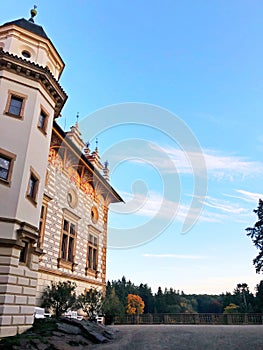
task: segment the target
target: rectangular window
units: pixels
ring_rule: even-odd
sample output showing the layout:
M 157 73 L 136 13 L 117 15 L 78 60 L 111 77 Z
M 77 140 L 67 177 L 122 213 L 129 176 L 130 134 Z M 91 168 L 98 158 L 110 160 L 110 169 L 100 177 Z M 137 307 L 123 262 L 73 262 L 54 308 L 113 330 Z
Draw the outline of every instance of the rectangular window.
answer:
M 28 196 L 29 196 L 34 199 L 35 197 L 36 189 L 37 181 L 38 181 L 34 176 L 32 173 L 29 181 L 29 187 Z
M 40 217 L 39 224 L 39 234 L 38 247 L 41 249 L 43 249 L 44 239 L 45 229 L 47 214 L 48 207 L 48 203 L 50 200 L 50 198 L 45 195 L 44 194 Z
M 91 270 L 94 272 L 98 271 L 97 270 L 98 262 L 98 239 L 95 235 L 91 234 L 89 234 L 88 244 L 87 255 L 87 261 L 86 270 Z
M 23 245 L 24 245 L 21 250 L 20 252 L 19 263 L 26 264 L 27 262 L 28 251 L 29 243 L 26 241 L 22 241 Z
M 11 98 L 8 112 L 16 116 L 20 116 L 21 114 L 22 107 L 23 101 L 23 99 L 19 97 L 13 96 L 11 96 Z
M 6 114 L 13 117 L 19 118 L 23 118 L 24 115 L 25 103 L 27 96 L 10 90 L 8 92 L 8 97 L 6 106 L 5 110 L 5 114 Z
M 60 255 L 61 259 L 65 261 L 65 262 L 74 263 L 75 248 L 76 230 L 76 224 L 72 222 L 68 219 L 64 218 L 62 228 L 63 226 L 61 244 Z
M 37 196 L 39 184 L 39 177 L 33 169 L 31 167 L 29 181 L 28 183 L 27 194 L 26 194 L 28 199 L 31 200 L 35 205 L 37 201 Z
M 48 114 L 44 108 L 45 107 L 41 106 L 40 114 L 39 118 L 38 127 L 45 135 L 47 131 L 48 119 L 49 115 Z
M 6 184 L 10 184 L 12 171 L 14 162 L 16 158 L 17 157 L 13 154 L 7 151 L 0 148 L 0 181 L 1 181 Z
M 11 160 L 9 158 L 2 156 L 0 156 L 0 178 L 3 180 L 7 181 L 10 168 L 11 162 Z

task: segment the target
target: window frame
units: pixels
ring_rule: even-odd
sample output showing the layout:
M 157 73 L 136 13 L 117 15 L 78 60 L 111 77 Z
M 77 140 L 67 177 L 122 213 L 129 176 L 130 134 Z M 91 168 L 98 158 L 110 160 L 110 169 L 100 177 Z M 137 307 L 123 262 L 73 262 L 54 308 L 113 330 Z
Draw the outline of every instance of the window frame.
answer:
M 73 215 L 67 215 L 65 212 L 62 219 L 61 233 L 59 249 L 58 266 L 58 268 L 63 267 L 70 270 L 74 271 L 77 265 L 75 261 L 76 257 L 77 232 L 78 228 L 78 218 Z M 68 227 L 69 228 L 65 229 L 65 221 L 69 222 L 68 223 Z M 74 228 L 75 226 L 74 235 L 71 231 L 71 229 L 74 224 Z M 65 248 L 63 248 L 64 243 L 65 244 L 66 244 Z M 74 243 L 69 243 L 72 242 Z
M 23 120 L 24 118 L 24 114 L 26 101 L 28 97 L 28 96 L 17 92 L 12 90 L 8 90 L 8 96 L 6 106 L 4 112 L 4 114 L 9 115 L 7 116 L 13 117 L 17 119 Z M 22 101 L 21 107 L 18 115 L 10 112 L 10 110 L 12 98 L 14 98 L 21 99 Z
M 26 240 L 22 240 L 23 247 L 21 249 L 19 257 L 19 264 L 22 265 L 27 265 L 29 260 L 29 254 L 30 246 L 30 242 Z M 21 259 L 22 254 L 24 255 L 24 259 Z
M 38 122 L 38 129 L 45 135 L 47 135 L 47 131 L 49 120 L 50 115 L 47 111 L 43 106 L 44 105 L 40 105 L 40 110 Z M 44 117 L 44 121 L 42 125 L 41 121 L 41 118 L 42 114 Z
M 86 260 L 86 266 L 85 271 L 86 275 L 91 274 L 95 275 L 96 279 L 97 278 L 98 270 L 98 265 L 99 245 L 99 235 L 94 233 L 95 232 L 89 232 L 88 235 L 87 249 Z M 95 259 L 94 256 L 94 252 L 95 254 Z M 96 242 L 95 244 L 95 240 L 96 238 Z
M 0 176 L 0 183 L 10 186 L 11 186 L 11 179 L 13 171 L 14 163 L 16 159 L 16 155 L 8 151 L 1 148 L 0 149 L 0 158 L 6 159 L 6 160 L 10 161 L 10 166 L 9 164 L 7 179 L 1 178 Z
M 40 177 L 35 170 L 31 167 L 30 168 L 30 173 L 27 187 L 26 196 L 26 197 L 30 202 L 36 206 L 37 204 L 38 191 L 40 182 Z M 34 182 L 33 194 L 32 192 L 31 194 L 31 180 L 35 181 Z
M 43 249 L 44 243 L 45 229 L 46 225 L 48 206 L 48 202 L 52 199 L 44 194 L 43 201 L 41 207 L 40 217 L 39 222 L 39 232 L 38 247 L 41 249 Z

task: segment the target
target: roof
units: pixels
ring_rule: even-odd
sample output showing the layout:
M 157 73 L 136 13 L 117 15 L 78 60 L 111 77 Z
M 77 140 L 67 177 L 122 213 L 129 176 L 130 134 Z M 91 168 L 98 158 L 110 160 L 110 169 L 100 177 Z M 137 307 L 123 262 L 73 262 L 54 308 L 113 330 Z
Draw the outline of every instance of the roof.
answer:
M 44 30 L 42 27 L 43 26 L 38 25 L 31 21 L 23 18 L 16 20 L 3 24 L 3 28 L 5 26 L 11 25 L 15 25 L 27 30 L 33 33 L 46 39 L 49 39 Z

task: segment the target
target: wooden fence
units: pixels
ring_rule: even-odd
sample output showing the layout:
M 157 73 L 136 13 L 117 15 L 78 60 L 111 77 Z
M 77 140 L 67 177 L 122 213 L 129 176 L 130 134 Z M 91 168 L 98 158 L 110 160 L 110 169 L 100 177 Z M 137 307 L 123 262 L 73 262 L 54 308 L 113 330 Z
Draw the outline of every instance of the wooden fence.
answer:
M 179 313 L 175 314 L 153 314 L 131 315 L 124 315 L 120 317 L 114 317 L 114 324 L 187 324 L 210 325 L 237 325 L 248 324 L 250 325 L 263 324 L 263 314 L 246 313 L 244 314 L 220 314 L 214 313 L 184 314 Z

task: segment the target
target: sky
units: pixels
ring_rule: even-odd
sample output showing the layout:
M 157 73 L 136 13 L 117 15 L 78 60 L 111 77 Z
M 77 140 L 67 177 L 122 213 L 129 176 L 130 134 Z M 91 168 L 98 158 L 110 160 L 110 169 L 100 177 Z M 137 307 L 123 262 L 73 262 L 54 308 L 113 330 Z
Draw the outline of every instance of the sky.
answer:
M 247 283 L 252 291 L 263 277 L 255 273 L 252 261 L 258 253 L 244 229 L 255 224 L 256 216 L 253 212 L 262 196 L 263 164 L 262 160 L 263 142 L 262 118 L 263 112 L 263 20 L 263 3 L 259 0 L 161 0 L 62 1 L 40 0 L 36 3 L 38 12 L 35 22 L 43 27 L 66 64 L 60 83 L 69 96 L 59 121 L 62 128 L 66 130 L 75 123 L 77 112 L 83 139 L 91 143 L 91 149 L 95 148 L 97 139 L 102 162 L 108 160 L 112 185 L 126 202 L 112 205 L 110 209 L 107 268 L 107 279 L 115 280 L 124 276 L 136 284 L 147 283 L 155 293 L 159 286 L 194 293 L 219 294 L 227 291 L 232 292 L 238 283 Z M 29 12 L 34 4 L 29 0 L 20 1 L 11 0 L 0 2 L 1 23 L 24 17 L 29 19 Z

